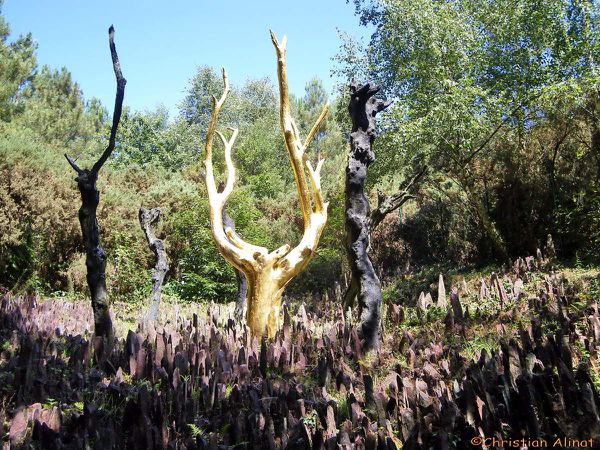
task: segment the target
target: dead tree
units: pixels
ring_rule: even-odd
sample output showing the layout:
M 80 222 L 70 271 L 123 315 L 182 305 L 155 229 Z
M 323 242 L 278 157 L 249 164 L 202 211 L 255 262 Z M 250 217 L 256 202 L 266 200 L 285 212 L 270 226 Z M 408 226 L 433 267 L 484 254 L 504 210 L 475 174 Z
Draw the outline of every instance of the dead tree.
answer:
M 351 281 L 346 294 L 346 306 L 351 306 L 355 297 L 358 297 L 361 316 L 359 335 L 365 349 L 373 349 L 379 344 L 382 296 L 380 283 L 368 254 L 370 238 L 369 215 L 369 202 L 364 190 L 368 166 L 376 159 L 371 147 L 375 134 L 375 115 L 390 104 L 373 96 L 380 90 L 368 83 L 364 85 L 353 83 L 350 87 L 351 92 L 349 111 L 352 121 L 352 131 L 350 135 L 351 147 L 346 170 L 346 216 L 345 220 L 346 236 L 346 249 L 348 254 L 352 275 Z
M 400 207 L 410 199 L 414 197 L 411 191 L 426 171 L 425 167 L 402 185 L 400 191 L 387 197 L 379 193 L 378 198 L 378 206 L 374 211 L 370 211 L 370 205 L 364 190 L 368 167 L 376 158 L 371 146 L 375 137 L 375 115 L 391 104 L 373 96 L 381 89 L 368 83 L 361 85 L 353 82 L 350 87 L 351 92 L 349 110 L 352 121 L 352 131 L 350 135 L 350 151 L 346 173 L 346 216 L 345 220 L 346 236 L 346 247 L 351 269 L 351 279 L 344 298 L 345 308 L 353 306 L 354 300 L 358 298 L 361 317 L 359 334 L 365 350 L 369 350 L 378 347 L 381 318 L 381 285 L 369 256 L 370 234 L 388 214 Z
M 361 318 L 359 334 L 364 348 L 369 351 L 379 345 L 379 330 L 381 322 L 381 285 L 368 254 L 370 229 L 369 224 L 369 200 L 365 194 L 365 184 L 368 166 L 376 159 L 371 146 L 375 137 L 375 115 L 389 106 L 388 102 L 372 97 L 379 91 L 379 87 L 372 87 L 369 83 L 362 85 L 353 82 L 350 86 L 350 103 L 347 108 L 352 120 L 352 132 L 350 136 L 350 152 L 346 169 L 346 247 L 352 275 L 346 294 L 345 302 L 347 307 L 351 306 L 356 296 L 361 310 Z
M 111 129 L 108 146 L 91 169 L 80 169 L 72 158 L 65 154 L 66 159 L 77 174 L 76 180 L 83 204 L 79 210 L 79 218 L 86 255 L 87 280 L 91 295 L 91 302 L 94 315 L 95 335 L 106 338 L 108 342 L 112 341 L 114 335 L 108 295 L 106 287 L 106 254 L 100 243 L 100 230 L 96 214 L 100 195 L 96 185 L 98 173 L 115 148 L 116 135 L 121 115 L 126 81 L 122 74 L 118 57 L 114 42 L 114 29 L 111 25 L 109 29 L 109 44 L 117 86 L 116 96 Z
M 229 139 L 216 130 L 219 114 L 230 89 L 226 72 L 223 68 L 223 81 L 224 89 L 220 100 L 213 96 L 213 112 L 206 136 L 205 153 L 206 182 L 210 209 L 211 231 L 218 249 L 226 260 L 245 275 L 248 283 L 246 321 L 252 333 L 260 336 L 266 332 L 272 337 L 279 328 L 281 303 L 284 287 L 308 264 L 315 252 L 327 219 L 327 205 L 324 201 L 320 185 L 320 171 L 324 162 L 320 159 L 314 169 L 305 152 L 315 136 L 328 111 L 328 106 L 325 107 L 305 140 L 301 139 L 298 128 L 291 116 L 285 55 L 286 47 L 286 37 L 280 44 L 271 31 L 272 42 L 276 49 L 280 98 L 280 122 L 295 178 L 304 222 L 304 233 L 300 242 L 293 249 L 288 243 L 271 252 L 266 248 L 247 243 L 230 227 L 223 226 L 223 208 L 233 189 L 235 178 L 235 170 L 231 157 L 232 147 L 239 131 L 230 127 L 232 134 Z M 215 132 L 224 146 L 227 175 L 225 185 L 221 193 L 217 188 L 213 172 L 212 147 Z
M 149 321 L 154 324 L 158 316 L 159 309 L 161 298 L 161 289 L 165 276 L 169 269 L 168 259 L 163 240 L 157 238 L 155 233 L 152 227 L 156 227 L 160 224 L 161 210 L 157 208 L 148 209 L 144 208 L 140 208 L 139 213 L 139 222 L 148 242 L 149 247 L 155 255 L 156 261 L 152 278 L 152 292 L 150 300 L 150 306 L 147 314 L 144 319 L 144 324 Z

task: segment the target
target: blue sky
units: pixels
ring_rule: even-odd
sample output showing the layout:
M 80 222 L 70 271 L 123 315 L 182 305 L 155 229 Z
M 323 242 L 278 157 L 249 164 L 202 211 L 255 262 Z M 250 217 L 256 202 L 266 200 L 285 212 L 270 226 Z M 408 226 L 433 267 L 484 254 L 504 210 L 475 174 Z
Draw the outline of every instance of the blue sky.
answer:
M 227 68 L 232 84 L 242 84 L 246 79 L 267 76 L 276 80 L 276 60 L 268 32 L 271 27 L 280 39 L 285 33 L 288 37 L 288 67 L 291 92 L 302 96 L 306 82 L 315 75 L 321 78 L 329 92 L 337 80 L 331 78 L 332 58 L 337 52 L 340 42 L 335 27 L 359 38 L 368 37 L 368 31 L 358 25 L 358 18 L 354 16 L 354 6 L 343 0 L 228 0 L 173 0 L 169 2 L 154 0 L 107 0 L 97 1 L 65 0 L 5 0 L 1 11 L 10 24 L 13 36 L 31 31 L 38 44 L 38 62 L 56 68 L 66 66 L 82 88 L 86 98 L 97 96 L 110 111 L 114 101 L 115 84 L 108 50 L 107 29 L 113 23 L 116 30 L 115 38 L 124 74 L 128 81 L 124 103 L 135 109 L 152 109 L 162 103 L 173 113 L 191 76 L 199 65 Z

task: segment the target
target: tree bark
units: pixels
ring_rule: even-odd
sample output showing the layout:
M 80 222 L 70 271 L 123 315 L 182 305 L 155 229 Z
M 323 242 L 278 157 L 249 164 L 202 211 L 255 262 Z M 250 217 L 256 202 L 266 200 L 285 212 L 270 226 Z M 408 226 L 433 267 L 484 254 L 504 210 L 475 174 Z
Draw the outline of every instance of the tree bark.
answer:
M 352 278 L 346 297 L 347 307 L 352 305 L 355 294 L 358 299 L 361 317 L 359 333 L 363 347 L 368 351 L 379 346 L 382 295 L 380 283 L 368 254 L 370 235 L 369 202 L 364 191 L 368 167 L 376 158 L 371 148 L 375 135 L 375 116 L 390 104 L 374 97 L 380 87 L 373 87 L 368 83 L 364 85 L 352 83 L 350 87 L 351 93 L 349 112 L 353 124 L 350 139 L 351 147 L 346 170 L 346 217 L 345 221 L 346 235 L 346 248 L 352 273 Z
M 110 310 L 109 298 L 106 287 L 106 254 L 101 246 L 100 237 L 100 229 L 96 214 L 100 195 L 96 185 L 98 173 L 115 148 L 116 135 L 121 115 L 126 81 L 122 74 L 119 61 L 114 42 L 114 29 L 111 25 L 109 29 L 109 44 L 117 86 L 109 144 L 99 159 L 91 169 L 80 169 L 72 158 L 65 154 L 67 160 L 71 166 L 77 173 L 76 181 L 81 195 L 82 205 L 79 211 L 79 218 L 86 255 L 87 280 L 91 295 L 91 301 L 94 317 L 95 335 L 106 339 L 110 345 L 114 337 L 114 333 Z
M 155 255 L 157 260 L 152 277 L 152 291 L 149 310 L 144 319 L 144 324 L 149 321 L 153 324 L 157 321 L 161 298 L 161 290 L 164 279 L 169 269 L 168 259 L 163 240 L 157 238 L 152 227 L 158 226 L 161 216 L 161 210 L 157 208 L 148 209 L 144 208 L 140 208 L 139 213 L 139 219 L 140 225 L 145 234 L 149 247 Z
M 76 178 L 82 201 L 82 205 L 79 211 L 79 220 L 86 254 L 87 282 L 90 290 L 92 307 L 94 315 L 95 335 L 104 337 L 111 341 L 114 336 L 112 321 L 110 313 L 110 305 L 106 285 L 106 254 L 100 243 L 100 229 L 96 214 L 100 195 L 96 185 L 97 176 L 96 172 L 85 169 Z

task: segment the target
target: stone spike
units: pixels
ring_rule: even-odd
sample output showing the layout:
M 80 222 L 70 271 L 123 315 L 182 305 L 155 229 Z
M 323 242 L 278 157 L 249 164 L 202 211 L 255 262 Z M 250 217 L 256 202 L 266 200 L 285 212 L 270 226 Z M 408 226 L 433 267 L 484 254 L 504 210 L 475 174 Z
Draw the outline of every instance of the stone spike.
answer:
M 441 309 L 445 309 L 447 308 L 447 304 L 446 291 L 443 276 L 440 272 L 439 276 L 438 285 L 438 290 L 437 307 Z

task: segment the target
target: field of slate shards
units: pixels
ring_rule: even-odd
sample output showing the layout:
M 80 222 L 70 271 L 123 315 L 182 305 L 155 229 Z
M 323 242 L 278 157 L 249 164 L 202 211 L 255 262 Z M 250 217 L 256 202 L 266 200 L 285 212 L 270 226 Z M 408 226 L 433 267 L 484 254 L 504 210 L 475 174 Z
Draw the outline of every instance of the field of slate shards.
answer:
M 93 323 L 88 303 L 5 296 L 0 299 L 0 419 L 4 448 L 85 449 L 378 449 L 468 449 L 473 437 L 600 439 L 600 400 L 594 373 L 600 341 L 600 317 L 595 300 L 582 299 L 558 273 L 540 272 L 541 258 L 520 259 L 510 269 L 480 280 L 478 292 L 462 300 L 466 286 L 451 287 L 448 303 L 441 297 L 435 305 L 430 294 L 423 293 L 414 306 L 388 305 L 380 353 L 363 356 L 355 327 L 331 293 L 313 307 L 292 306 L 285 309 L 284 324 L 276 338 L 257 340 L 215 304 L 205 316 L 178 317 L 165 325 L 127 334 L 104 360 L 96 361 L 94 349 L 101 343 L 89 339 Z M 461 352 L 459 342 L 468 342 L 481 328 L 497 333 L 497 347 L 471 358 Z M 432 307 L 442 314 L 429 314 Z

